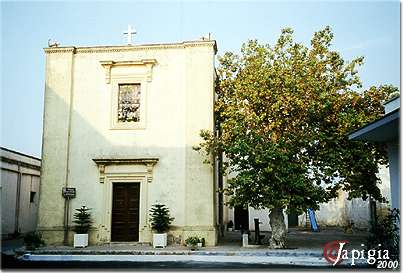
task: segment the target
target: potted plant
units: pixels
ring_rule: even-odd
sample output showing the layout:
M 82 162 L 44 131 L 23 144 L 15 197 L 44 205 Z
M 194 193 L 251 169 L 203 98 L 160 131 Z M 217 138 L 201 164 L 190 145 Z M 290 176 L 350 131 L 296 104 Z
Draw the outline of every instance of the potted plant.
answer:
M 192 250 L 194 250 L 199 246 L 199 242 L 201 245 L 201 242 L 199 238 L 195 236 L 190 236 L 192 237 L 188 237 L 185 241 L 186 246 Z
M 23 238 L 25 245 L 27 250 L 34 250 L 39 247 L 45 245 L 45 243 L 43 239 L 42 238 L 42 234 L 39 232 L 33 231 L 35 232 L 30 232 L 26 234 Z
M 76 233 L 74 236 L 74 247 L 84 247 L 88 246 L 88 232 L 91 226 L 91 222 L 90 209 L 85 206 L 81 206 L 83 207 L 76 209 L 77 212 L 74 215 L 74 219 L 76 220 L 72 221 L 76 224 L 73 229 Z
M 167 245 L 167 235 L 166 231 L 168 231 L 170 223 L 175 219 L 171 217 L 170 218 L 169 210 L 165 205 L 161 204 L 154 204 L 150 210 L 150 220 L 152 229 L 156 231 L 157 232 L 153 234 L 153 246 L 154 248 L 159 247 L 166 247 Z
M 205 247 L 205 238 L 201 238 L 201 246 L 204 247 Z
M 227 224 L 227 227 L 228 231 L 231 231 L 229 232 L 233 231 L 233 225 L 234 225 L 232 220 L 230 220 Z

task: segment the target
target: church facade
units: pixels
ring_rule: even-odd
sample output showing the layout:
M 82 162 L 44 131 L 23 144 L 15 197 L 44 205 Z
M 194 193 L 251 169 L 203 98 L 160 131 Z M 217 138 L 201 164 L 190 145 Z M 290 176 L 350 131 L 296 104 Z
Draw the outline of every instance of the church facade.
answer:
M 152 243 L 152 232 L 149 221 L 149 210 L 154 203 L 166 204 L 174 218 L 169 234 L 171 242 L 182 243 L 187 237 L 196 235 L 205 238 L 206 245 L 215 245 L 217 241 L 217 223 L 216 180 L 214 167 L 202 162 L 206 159 L 192 148 L 201 142 L 199 134 L 202 129 L 214 130 L 213 104 L 214 96 L 216 42 L 212 40 L 203 40 L 166 44 L 83 47 L 45 47 L 46 63 L 46 76 L 42 162 L 42 179 L 39 209 L 38 226 L 48 244 L 59 244 L 71 242 L 74 233 L 71 229 L 75 209 L 84 206 L 91 208 L 92 226 L 89 243 L 94 244 L 118 241 L 137 241 L 143 243 Z M 62 195 L 63 188 L 73 188 L 76 194 L 69 200 Z

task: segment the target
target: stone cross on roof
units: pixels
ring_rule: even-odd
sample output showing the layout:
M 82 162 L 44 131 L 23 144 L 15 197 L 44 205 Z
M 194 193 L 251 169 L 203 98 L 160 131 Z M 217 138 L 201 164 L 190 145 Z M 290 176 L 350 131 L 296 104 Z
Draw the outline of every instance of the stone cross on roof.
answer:
M 128 25 L 128 27 L 127 31 L 124 31 L 124 34 L 127 34 L 127 41 L 128 45 L 131 45 L 132 43 L 132 34 L 136 34 L 136 30 L 135 29 L 130 26 L 132 25 Z

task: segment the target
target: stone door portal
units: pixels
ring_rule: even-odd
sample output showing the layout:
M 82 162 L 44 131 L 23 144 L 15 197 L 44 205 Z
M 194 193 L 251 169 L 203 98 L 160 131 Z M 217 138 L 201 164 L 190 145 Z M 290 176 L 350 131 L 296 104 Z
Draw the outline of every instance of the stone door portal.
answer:
M 139 241 L 139 212 L 140 190 L 140 183 L 113 183 L 112 215 L 111 236 L 111 241 Z

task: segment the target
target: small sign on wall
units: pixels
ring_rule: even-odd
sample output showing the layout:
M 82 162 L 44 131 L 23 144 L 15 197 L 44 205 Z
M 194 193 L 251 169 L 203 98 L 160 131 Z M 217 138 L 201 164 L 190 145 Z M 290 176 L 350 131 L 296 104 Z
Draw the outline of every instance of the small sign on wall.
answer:
M 69 199 L 75 198 L 76 196 L 76 188 L 68 187 L 63 187 L 62 192 L 63 197 Z

